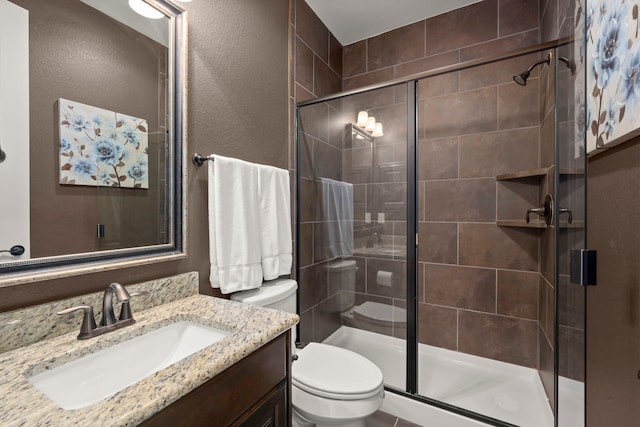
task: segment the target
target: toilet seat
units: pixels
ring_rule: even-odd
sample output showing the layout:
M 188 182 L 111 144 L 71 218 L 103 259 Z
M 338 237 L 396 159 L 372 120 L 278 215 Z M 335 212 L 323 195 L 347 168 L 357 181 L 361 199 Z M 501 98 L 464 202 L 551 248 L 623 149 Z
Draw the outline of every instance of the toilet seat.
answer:
M 292 382 L 294 386 L 306 392 L 316 396 L 336 400 L 359 400 L 372 398 L 380 395 L 383 388 L 383 380 L 382 373 L 378 367 L 370 361 L 357 353 L 339 347 L 318 343 L 310 343 L 305 347 L 297 352 L 298 358 L 293 364 L 292 371 Z
M 354 317 L 369 322 L 384 325 L 389 325 L 394 324 L 400 326 L 406 326 L 406 309 L 399 307 L 395 307 L 388 304 L 380 303 L 371 301 L 367 301 L 362 304 L 354 307 L 353 312 Z

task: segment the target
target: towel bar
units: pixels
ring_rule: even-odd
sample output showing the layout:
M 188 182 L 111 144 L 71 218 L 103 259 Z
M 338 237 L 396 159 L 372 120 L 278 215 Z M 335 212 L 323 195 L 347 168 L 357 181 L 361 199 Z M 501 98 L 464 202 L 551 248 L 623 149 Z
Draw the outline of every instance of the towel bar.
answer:
M 198 153 L 195 153 L 192 158 L 193 163 L 198 166 L 202 166 L 203 165 L 205 161 L 213 161 L 214 159 L 213 157 L 209 156 L 203 156 Z

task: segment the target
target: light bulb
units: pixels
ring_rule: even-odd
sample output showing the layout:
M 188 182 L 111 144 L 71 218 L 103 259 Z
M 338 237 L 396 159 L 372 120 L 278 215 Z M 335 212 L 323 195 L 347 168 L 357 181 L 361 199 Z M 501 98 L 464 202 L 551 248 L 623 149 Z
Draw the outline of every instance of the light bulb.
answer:
M 368 122 L 368 113 L 365 111 L 359 111 L 356 125 L 360 127 L 360 128 L 364 128 L 367 126 Z
M 130 8 L 134 10 L 137 13 L 147 18 L 152 19 L 159 19 L 165 16 L 164 14 L 157 10 L 147 3 L 142 0 L 129 0 L 129 4 Z
M 375 129 L 376 125 L 375 117 L 373 116 L 369 116 L 368 118 L 368 122 L 365 128 L 364 129 L 369 132 L 371 132 Z
M 376 123 L 374 131 L 372 132 L 372 136 L 375 137 L 381 137 L 384 135 L 382 127 L 382 123 Z

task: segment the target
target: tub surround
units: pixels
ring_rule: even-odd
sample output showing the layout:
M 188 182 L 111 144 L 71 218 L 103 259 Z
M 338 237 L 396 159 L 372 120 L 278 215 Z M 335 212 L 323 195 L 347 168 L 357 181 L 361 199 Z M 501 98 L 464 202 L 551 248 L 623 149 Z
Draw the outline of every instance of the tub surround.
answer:
M 18 342 L 32 342 L 36 337 L 43 336 L 45 327 L 52 335 L 57 332 L 55 326 L 47 325 L 48 311 L 54 312 L 61 307 L 65 308 L 76 302 L 89 302 L 91 295 L 32 308 L 33 318 L 19 317 L 16 312 L 6 314 L 2 319 L 3 337 L 9 332 L 9 314 L 22 325 L 13 324 L 15 330 L 10 332 L 19 337 L 2 345 L 15 347 L 0 356 L 0 425 L 62 425 L 81 424 L 125 426 L 136 425 L 169 405 L 283 333 L 298 322 L 297 315 L 196 294 L 198 285 L 197 272 L 165 279 L 126 287 L 129 291 L 154 288 L 160 301 L 170 301 L 163 304 L 154 299 L 150 294 L 146 309 L 132 306 L 137 322 L 133 325 L 92 339 L 80 341 L 76 339 L 80 319 L 74 316 L 73 329 L 59 336 L 42 340 L 24 347 L 15 348 Z M 111 397 L 91 406 L 77 410 L 65 410 L 60 408 L 29 383 L 28 377 L 166 325 L 181 320 L 188 320 L 232 332 L 230 336 L 142 380 Z M 174 289 L 174 293 L 167 288 L 182 288 L 176 283 L 181 283 L 194 292 Z M 65 320 L 55 316 L 61 324 Z

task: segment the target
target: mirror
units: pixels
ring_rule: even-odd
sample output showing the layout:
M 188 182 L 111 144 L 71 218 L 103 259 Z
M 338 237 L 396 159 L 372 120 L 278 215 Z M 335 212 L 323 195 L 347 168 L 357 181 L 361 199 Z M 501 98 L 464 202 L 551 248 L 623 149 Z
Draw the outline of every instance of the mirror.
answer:
M 0 180 L 3 184 L 0 188 L 0 286 L 45 278 L 107 269 L 183 256 L 184 216 L 183 176 L 184 142 L 183 130 L 186 65 L 186 12 L 168 0 L 57 0 L 53 2 L 34 0 L 0 0 Z M 146 17 L 133 10 L 136 5 L 148 9 L 154 16 Z

